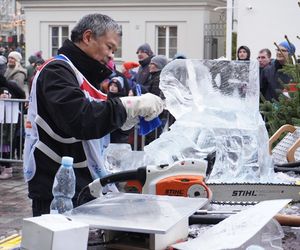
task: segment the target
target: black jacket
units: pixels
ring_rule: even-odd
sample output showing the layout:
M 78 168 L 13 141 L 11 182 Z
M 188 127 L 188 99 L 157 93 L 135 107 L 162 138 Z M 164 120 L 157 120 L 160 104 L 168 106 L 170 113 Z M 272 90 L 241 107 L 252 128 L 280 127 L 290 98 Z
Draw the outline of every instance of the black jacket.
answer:
M 145 59 L 139 62 L 141 66 L 140 66 L 136 75 L 136 82 L 141 85 L 144 89 L 142 92 L 147 92 L 149 89 L 149 82 L 148 84 L 150 74 L 149 69 L 149 65 L 153 56 L 150 56 Z
M 10 80 L 7 81 L 5 77 L 2 75 L 0 75 L 0 87 L 3 87 L 8 89 L 12 96 L 12 98 L 19 99 L 25 99 L 26 97 L 25 93 L 23 89 L 19 87 L 16 81 Z
M 160 77 L 161 71 L 157 71 L 157 72 L 150 73 L 149 86 L 149 92 L 162 98 L 162 99 L 166 99 L 165 98 L 163 94 L 163 93 L 159 87 Z
M 278 97 L 284 87 L 283 84 L 287 84 L 290 83 L 291 79 L 289 76 L 282 72 L 281 73 L 282 65 L 276 60 L 274 60 L 271 64 L 265 67 L 262 71 L 260 82 L 260 89 L 262 94 L 265 98 L 265 99 L 270 101 L 273 99 L 278 100 Z
M 54 132 L 64 138 L 74 137 L 80 140 L 98 139 L 123 125 L 126 119 L 126 112 L 119 98 L 112 99 L 105 102 L 91 102 L 87 100 L 80 88 L 74 73 L 70 66 L 66 62 L 56 60 L 47 64 L 38 77 L 36 85 L 37 105 L 38 115 L 44 119 Z M 52 200 L 52 188 L 54 177 L 59 165 L 37 148 L 33 151 L 36 162 L 36 174 L 29 183 L 29 197 L 35 199 Z M 67 40 L 59 51 L 68 57 L 79 71 L 96 87 L 104 79 L 108 77 L 111 73 L 106 67 L 88 56 L 74 44 L 71 41 Z M 53 139 L 38 126 L 39 139 L 43 142 L 60 156 L 69 156 L 74 158 L 74 163 L 83 161 L 86 159 L 81 142 L 69 144 L 61 143 Z M 76 189 L 75 198 L 82 188 L 92 181 L 91 176 L 87 167 L 83 168 L 75 168 L 76 182 Z

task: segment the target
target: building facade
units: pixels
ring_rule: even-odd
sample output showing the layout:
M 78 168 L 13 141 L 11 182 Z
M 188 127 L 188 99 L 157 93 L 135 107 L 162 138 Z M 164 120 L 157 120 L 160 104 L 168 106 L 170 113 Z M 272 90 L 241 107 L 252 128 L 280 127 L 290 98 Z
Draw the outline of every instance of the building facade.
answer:
M 6 47 L 7 46 L 15 48 L 24 44 L 24 30 L 25 24 L 24 17 L 21 11 L 20 3 L 15 0 L 0 0 L 0 46 Z
M 62 44 L 64 40 L 68 38 L 72 29 L 77 21 L 83 16 L 87 14 L 96 12 L 108 15 L 117 21 L 122 27 L 122 42 L 115 56 L 115 60 L 119 62 L 131 60 L 137 60 L 136 53 L 138 46 L 146 42 L 150 44 L 155 54 L 164 54 L 170 59 L 177 53 L 183 53 L 189 58 L 216 58 L 224 55 L 225 45 L 225 25 L 224 14 L 214 10 L 215 8 L 226 5 L 226 1 L 222 0 L 189 0 L 185 1 L 179 0 L 154 0 L 150 1 L 142 0 L 89 0 L 85 1 L 73 0 L 56 1 L 30 0 L 21 0 L 20 2 L 26 18 L 26 58 L 37 51 L 42 50 L 44 58 L 48 58 L 54 55 Z
M 300 10 L 297 0 L 235 0 L 235 7 L 234 11 L 237 11 L 237 42 L 238 46 L 243 45 L 247 45 L 251 51 L 251 59 L 256 59 L 257 56 L 260 49 L 264 48 L 268 48 L 271 50 L 273 59 L 275 56 L 276 47 L 273 42 L 279 43 L 285 40 L 284 36 L 287 35 L 289 39 L 296 47 L 296 55 L 300 55 L 300 39 L 296 37 L 300 35 L 300 29 L 298 25 L 300 22 Z

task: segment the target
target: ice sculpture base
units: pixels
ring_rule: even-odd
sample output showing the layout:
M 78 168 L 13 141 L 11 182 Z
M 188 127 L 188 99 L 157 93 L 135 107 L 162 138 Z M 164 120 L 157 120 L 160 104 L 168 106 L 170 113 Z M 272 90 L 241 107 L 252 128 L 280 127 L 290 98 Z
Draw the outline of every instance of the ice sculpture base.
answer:
M 196 211 L 207 204 L 208 200 L 204 198 L 193 198 L 169 196 L 165 196 L 142 194 L 118 193 L 111 193 L 73 209 L 69 218 L 89 224 L 90 228 L 95 228 L 104 229 L 109 239 L 114 239 L 123 235 L 128 235 L 118 242 L 118 246 L 115 245 L 111 246 L 115 249 L 164 249 L 171 244 L 188 236 L 188 218 Z M 133 248 L 136 243 L 142 244 L 141 248 Z M 132 239 L 139 239 L 137 243 Z
M 149 250 L 160 250 L 167 249 L 167 247 L 174 243 L 187 238 L 188 234 L 188 218 L 184 218 L 175 225 L 168 231 L 164 234 L 154 233 L 144 233 L 128 232 L 112 230 L 105 230 L 105 239 L 108 241 L 112 241 L 117 238 L 118 239 L 122 239 L 116 243 L 109 244 L 109 248 L 116 249 L 135 249 L 144 250 L 142 249 Z

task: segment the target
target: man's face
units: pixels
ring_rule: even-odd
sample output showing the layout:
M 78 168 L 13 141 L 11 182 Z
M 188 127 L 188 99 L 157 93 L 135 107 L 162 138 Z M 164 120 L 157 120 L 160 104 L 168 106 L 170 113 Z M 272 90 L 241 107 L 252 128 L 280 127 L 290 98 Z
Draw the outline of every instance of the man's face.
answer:
M 149 55 L 143 51 L 140 50 L 137 52 L 138 60 L 141 61 L 149 57 Z
M 8 64 L 7 64 L 9 68 L 14 68 L 16 65 L 16 59 L 12 57 L 8 57 Z
M 117 49 L 118 46 L 120 41 L 120 36 L 116 32 L 110 31 L 105 34 L 105 35 L 98 37 L 94 37 L 91 33 L 86 35 L 84 38 L 85 45 L 86 45 L 83 49 L 85 53 L 102 64 L 106 65 L 113 57 L 113 55 Z
M 271 58 L 269 58 L 266 52 L 262 52 L 261 54 L 260 52 L 257 58 L 257 59 L 259 63 L 260 68 L 263 68 L 270 64 Z
M 288 59 L 289 53 L 288 55 L 288 51 L 285 47 L 279 46 L 280 50 L 276 50 L 276 58 L 279 62 L 279 63 L 283 65 L 284 64 L 285 64 Z M 281 53 L 280 51 L 281 49 Z

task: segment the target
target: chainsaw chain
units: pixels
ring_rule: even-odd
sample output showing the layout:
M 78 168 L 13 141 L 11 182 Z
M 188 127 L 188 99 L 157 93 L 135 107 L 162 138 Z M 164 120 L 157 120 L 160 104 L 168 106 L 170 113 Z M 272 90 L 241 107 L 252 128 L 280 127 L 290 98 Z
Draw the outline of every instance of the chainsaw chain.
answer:
M 237 183 L 239 182 L 231 183 L 224 183 L 226 182 L 214 183 L 207 182 L 205 183 L 209 186 L 210 185 L 218 186 L 216 185 L 231 185 L 229 186 L 236 185 L 240 185 L 259 186 L 265 185 L 266 186 L 300 186 L 300 185 L 295 184 L 281 183 L 249 183 L 245 182 Z
M 241 202 L 237 201 L 215 201 L 214 200 L 210 201 L 211 204 L 224 205 L 237 206 L 235 205 L 244 206 L 255 205 L 259 202 L 249 201 L 239 201 Z
M 296 184 L 278 183 L 238 183 L 227 183 L 223 182 L 217 183 L 210 183 L 208 182 L 206 183 L 209 187 L 211 185 L 215 186 L 219 185 L 223 185 L 223 186 L 227 184 L 233 186 L 243 185 L 252 186 L 263 186 L 261 185 L 268 186 L 300 186 Z M 211 200 L 210 202 L 211 204 L 224 205 L 240 205 L 242 206 L 255 205 L 260 202 L 256 201 L 223 201 Z M 296 201 L 292 201 L 293 204 Z

